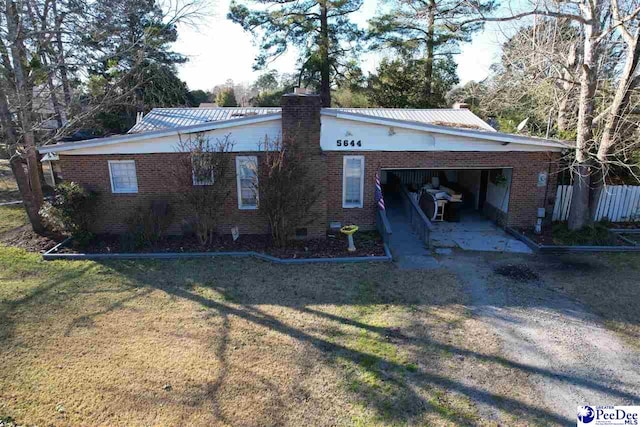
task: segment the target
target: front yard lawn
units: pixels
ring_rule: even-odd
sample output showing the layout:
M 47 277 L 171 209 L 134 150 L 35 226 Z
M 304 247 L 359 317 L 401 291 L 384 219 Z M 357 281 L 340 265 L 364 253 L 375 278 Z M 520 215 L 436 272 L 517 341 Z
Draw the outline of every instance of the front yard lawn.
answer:
M 546 412 L 528 386 L 527 375 L 501 359 L 499 339 L 470 317 L 461 284 L 447 271 L 402 271 L 388 264 L 279 266 L 251 259 L 209 259 L 149 262 L 42 262 L 39 255 L 0 246 L 0 418 L 12 417 L 19 424 L 58 425 L 379 425 L 523 424 L 544 419 Z M 481 401 L 499 411 L 501 420 L 484 421 L 475 403 Z M 490 386 L 491 392 L 474 388 L 470 376 Z
M 21 200 L 19 192 L 9 164 L 8 160 L 0 159 L 0 202 L 7 202 L 17 200 Z
M 6 232 L 23 226 L 28 223 L 28 218 L 23 205 L 18 205 L 0 206 L 0 235 Z

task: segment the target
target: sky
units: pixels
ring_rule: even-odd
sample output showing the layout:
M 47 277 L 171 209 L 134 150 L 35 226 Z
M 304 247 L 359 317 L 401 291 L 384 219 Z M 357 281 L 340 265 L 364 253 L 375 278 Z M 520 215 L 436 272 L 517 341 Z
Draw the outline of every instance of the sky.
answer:
M 252 66 L 258 50 L 253 43 L 253 36 L 243 31 L 241 27 L 226 18 L 230 0 L 215 0 L 210 15 L 197 28 L 181 25 L 178 29 L 179 39 L 174 45 L 174 50 L 188 56 L 189 61 L 178 68 L 180 78 L 187 82 L 190 89 L 209 90 L 231 78 L 235 83 L 252 82 L 262 72 L 253 70 Z M 498 59 L 501 41 L 505 39 L 497 24 L 489 23 L 483 32 L 475 34 L 472 42 L 461 46 L 461 53 L 455 57 L 458 64 L 458 73 L 462 85 L 473 80 L 478 81 L 487 77 L 490 65 Z M 375 15 L 378 0 L 364 0 L 364 6 L 352 15 L 353 22 L 366 29 L 368 19 Z M 270 68 L 283 73 L 295 71 L 296 53 L 293 49 L 273 63 Z M 375 70 L 384 55 L 379 53 L 368 53 L 361 56 L 361 66 L 366 74 Z

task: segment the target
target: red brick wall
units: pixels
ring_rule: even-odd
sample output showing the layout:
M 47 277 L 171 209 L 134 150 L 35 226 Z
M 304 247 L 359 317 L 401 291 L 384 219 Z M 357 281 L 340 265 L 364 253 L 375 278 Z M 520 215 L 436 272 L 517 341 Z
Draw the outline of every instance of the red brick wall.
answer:
M 545 205 L 545 188 L 537 187 L 538 172 L 548 170 L 551 161 L 554 166 L 557 154 L 542 152 L 362 152 L 355 151 L 322 152 L 320 148 L 320 100 L 318 96 L 301 96 L 291 95 L 282 97 L 283 117 L 283 140 L 302 145 L 306 151 L 310 178 L 316 182 L 322 194 L 310 213 L 310 223 L 302 225 L 307 228 L 309 237 L 324 236 L 329 221 L 357 224 L 365 228 L 372 228 L 375 224 L 374 178 L 377 169 L 382 168 L 513 168 L 507 225 L 516 226 L 532 226 L 536 219 L 536 209 Z M 175 222 L 172 231 L 179 232 L 181 223 L 193 215 L 184 204 L 179 202 L 178 192 L 190 190 L 177 184 L 171 168 L 177 164 L 181 153 L 160 154 L 59 156 L 64 180 L 75 181 L 99 192 L 98 210 L 99 214 L 94 226 L 94 232 L 122 232 L 127 230 L 127 220 L 139 205 L 148 204 L 151 200 L 169 200 L 174 208 Z M 344 155 L 364 155 L 365 161 L 364 208 L 342 209 L 342 176 Z M 259 234 L 268 232 L 268 223 L 258 210 L 238 210 L 236 180 L 232 179 L 232 191 L 225 205 L 225 214 L 219 232 L 227 234 L 232 226 L 238 225 L 241 233 Z M 107 160 L 136 160 L 138 194 L 112 194 Z M 546 207 L 552 207 L 552 198 L 555 194 L 556 179 L 552 172 L 549 179 Z M 234 153 L 230 155 L 255 155 L 255 153 Z M 235 174 L 235 161 L 232 168 Z
M 310 210 L 308 218 L 303 221 L 303 227 L 307 229 L 307 237 L 325 237 L 327 228 L 327 169 L 326 156 L 322 152 L 320 147 L 321 111 L 321 101 L 318 95 L 291 95 L 281 97 L 282 115 L 282 134 L 284 143 L 293 143 L 303 148 L 307 171 L 306 179 L 313 181 L 320 193 L 318 199 Z
M 179 192 L 188 191 L 177 182 L 174 169 L 180 162 L 181 154 L 174 153 L 156 154 L 108 155 L 60 155 L 60 163 L 65 180 L 79 182 L 98 193 L 97 210 L 98 214 L 92 230 L 96 232 L 118 233 L 127 231 L 128 226 L 127 222 L 138 206 L 145 206 L 153 200 L 166 200 L 170 202 L 174 215 L 174 224 L 169 232 L 177 233 L 181 232 L 181 224 L 191 218 L 193 214 L 179 198 Z M 219 232 L 229 234 L 232 226 L 237 224 L 242 234 L 261 234 L 268 233 L 267 221 L 255 210 L 239 210 L 237 200 L 237 182 L 234 177 L 230 181 L 233 188 L 225 204 L 225 213 Z M 135 160 L 139 193 L 131 194 L 112 194 L 108 164 L 108 160 Z M 254 155 L 256 153 L 233 153 L 232 168 L 235 172 L 235 156 Z
M 513 167 L 513 172 L 509 203 L 507 225 L 514 226 L 533 226 L 536 220 L 537 208 L 544 206 L 546 187 L 537 187 L 538 173 L 548 170 L 550 164 L 555 167 L 558 156 L 552 153 L 542 152 L 371 152 L 343 151 L 327 153 L 328 171 L 328 206 L 327 211 L 328 221 L 339 221 L 345 224 L 353 223 L 362 227 L 371 228 L 375 225 L 375 174 L 377 169 L 392 168 L 448 168 L 452 169 L 477 168 L 494 168 Z M 365 157 L 364 208 L 342 208 L 343 155 L 361 155 Z M 549 215 L 553 206 L 551 198 L 555 196 L 556 175 L 552 173 L 549 178 L 549 185 L 546 208 Z

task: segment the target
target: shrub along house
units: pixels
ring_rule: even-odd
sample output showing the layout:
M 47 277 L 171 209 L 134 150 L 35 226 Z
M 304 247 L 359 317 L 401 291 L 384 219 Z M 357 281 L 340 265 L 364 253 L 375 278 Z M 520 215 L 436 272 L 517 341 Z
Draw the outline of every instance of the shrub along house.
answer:
M 305 148 L 309 154 L 308 178 L 313 180 L 322 192 L 311 211 L 312 220 L 299 234 L 311 237 L 324 236 L 331 226 L 355 224 L 364 229 L 374 228 L 376 220 L 375 180 L 378 173 L 390 201 L 401 184 L 417 190 L 435 182 L 457 190 L 466 210 L 481 212 L 505 225 L 531 227 L 536 223 L 538 208 L 551 208 L 555 191 L 556 163 L 565 145 L 557 141 L 500 133 L 465 108 L 426 110 L 321 108 L 318 95 L 290 94 L 282 97 L 281 108 L 186 108 L 154 109 L 125 135 L 41 147 L 41 154 L 55 153 L 59 158 L 62 175 L 66 180 L 78 182 L 98 192 L 98 214 L 93 226 L 95 232 L 119 233 L 127 230 L 127 220 L 138 205 L 156 200 L 174 201 L 173 230 L 179 231 L 181 223 L 189 219 L 190 212 L 176 200 L 179 193 L 190 189 L 177 184 L 174 171 L 182 138 L 198 135 L 214 140 L 227 137 L 234 143 L 230 154 L 236 171 L 218 231 L 227 234 L 236 225 L 243 234 L 268 234 L 267 222 L 260 210 L 260 193 L 254 191 L 255 167 L 261 156 L 264 138 L 289 140 Z

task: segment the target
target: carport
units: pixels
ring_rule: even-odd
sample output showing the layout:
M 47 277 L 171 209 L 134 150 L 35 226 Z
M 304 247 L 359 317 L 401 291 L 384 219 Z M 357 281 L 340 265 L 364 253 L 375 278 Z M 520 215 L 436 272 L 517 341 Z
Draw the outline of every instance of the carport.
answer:
M 413 168 L 411 169 L 381 169 L 381 179 L 383 193 L 391 211 L 390 216 L 399 228 L 401 221 L 406 220 L 402 199 L 408 197 L 414 200 L 431 223 L 430 244 L 436 248 L 458 248 L 466 250 L 500 251 L 509 252 L 530 252 L 529 248 L 499 227 L 507 222 L 512 173 L 512 168 L 463 168 L 459 169 Z

